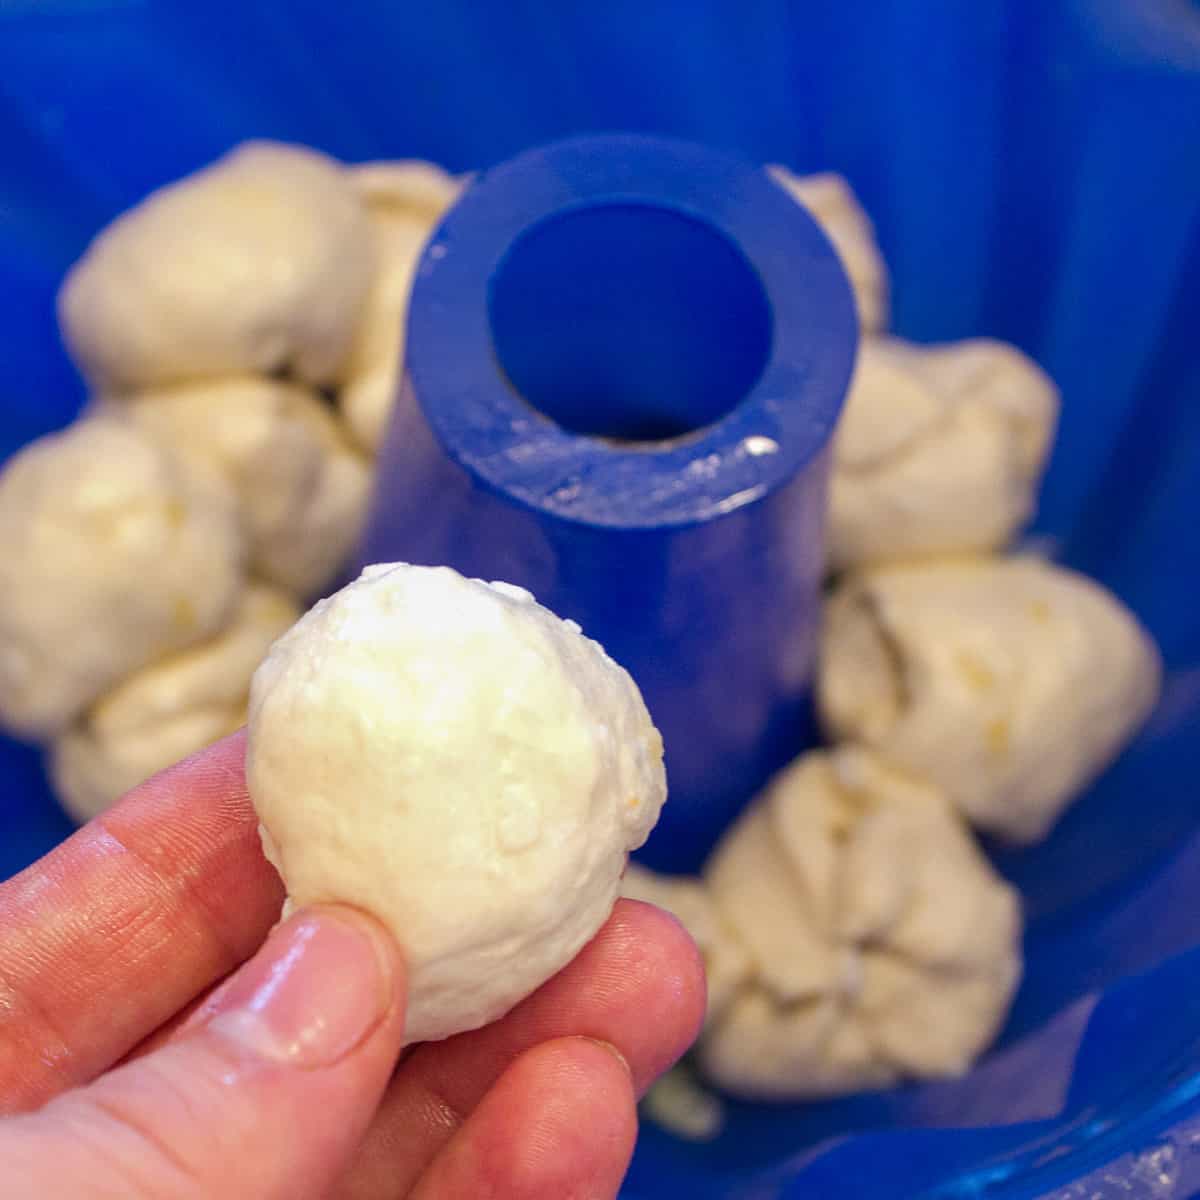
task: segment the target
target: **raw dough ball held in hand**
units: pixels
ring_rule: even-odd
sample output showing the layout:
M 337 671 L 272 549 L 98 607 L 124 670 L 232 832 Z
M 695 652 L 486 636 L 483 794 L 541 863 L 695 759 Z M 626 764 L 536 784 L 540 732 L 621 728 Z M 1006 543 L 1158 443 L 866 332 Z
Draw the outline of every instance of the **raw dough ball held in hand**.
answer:
M 808 211 L 824 232 L 840 258 L 854 294 L 860 325 L 864 333 L 874 333 L 886 327 L 888 319 L 888 278 L 886 266 L 875 240 L 872 224 L 844 178 L 832 172 L 798 177 L 779 165 L 767 168 L 774 180 Z
M 397 394 L 402 364 L 406 314 L 413 278 L 421 252 L 436 222 L 459 195 L 460 183 L 433 164 L 416 161 L 368 163 L 352 169 L 352 176 L 367 204 L 375 236 L 377 268 L 352 348 L 339 373 L 342 381 L 338 402 L 352 435 L 364 450 L 374 454 L 381 444 Z
M 244 725 L 252 675 L 272 645 L 300 616 L 291 599 L 263 585 L 249 586 L 229 627 L 215 637 L 142 670 L 108 693 L 54 744 L 51 767 L 57 793 L 66 810 L 82 823 L 92 818 L 143 781 Z
M 752 955 L 755 976 L 702 1038 L 699 1059 L 713 1082 L 748 1097 L 815 1098 L 886 1086 L 903 1079 L 961 1075 L 993 1039 L 1009 1007 L 1020 973 L 1020 917 L 1017 896 L 994 872 L 941 794 L 885 768 L 861 750 L 809 753 L 783 772 L 725 835 L 705 870 L 713 901 Z
M 298 596 L 309 597 L 328 584 L 347 560 L 362 531 L 370 489 L 370 471 L 345 440 L 334 418 L 317 396 L 306 388 L 261 377 L 241 376 L 139 392 L 124 402 L 109 401 L 197 467 L 214 473 L 234 490 L 248 537 L 252 570 Z
M 215 634 L 229 619 L 244 587 L 242 537 L 230 497 L 200 481 L 172 454 L 126 423 L 95 418 L 27 446 L 0 471 L 0 723 L 20 735 L 37 738 L 56 735 L 97 698 L 135 670 Z
M 378 565 L 306 615 L 274 648 L 253 679 L 246 774 L 268 857 L 280 871 L 293 906 L 334 900 L 356 905 L 382 919 L 405 949 L 410 985 L 406 1040 L 434 1040 L 480 1026 L 505 1013 L 567 963 L 600 928 L 617 897 L 628 853 L 648 836 L 666 796 L 661 739 L 631 678 L 572 623 L 560 620 L 517 587 L 466 580 L 447 568 Z
M 622 879 L 621 894 L 625 897 L 654 904 L 672 914 L 683 925 L 699 949 L 704 961 L 707 979 L 707 996 L 706 1027 L 718 1018 L 750 972 L 750 959 L 735 934 L 714 908 L 703 881 L 696 878 L 658 874 L 631 863 Z
M 1161 675 L 1160 658 L 1150 638 L 1120 602 L 1093 581 L 1035 558 L 956 560 L 918 566 L 877 568 L 846 580 L 827 603 L 818 677 L 818 698 L 823 722 L 832 737 L 862 743 L 941 788 L 973 824 L 1012 842 L 1027 843 L 1040 839 L 1085 785 L 1109 763 L 1144 720 L 1157 699 Z
M 1036 494 L 1057 419 L 1058 394 L 1052 382 L 1030 359 L 1003 343 L 981 339 L 925 348 L 886 337 L 863 342 L 835 442 L 828 531 L 830 566 L 835 570 L 869 563 L 1001 548 L 1034 511 Z
M 330 158 L 308 149 L 269 142 L 250 142 L 188 178 L 158 190 L 101 232 L 69 274 L 59 298 L 60 323 L 72 355 L 96 390 L 116 392 L 229 373 L 288 371 L 312 383 L 330 382 L 347 351 L 373 272 L 372 238 L 365 208 L 346 171 Z

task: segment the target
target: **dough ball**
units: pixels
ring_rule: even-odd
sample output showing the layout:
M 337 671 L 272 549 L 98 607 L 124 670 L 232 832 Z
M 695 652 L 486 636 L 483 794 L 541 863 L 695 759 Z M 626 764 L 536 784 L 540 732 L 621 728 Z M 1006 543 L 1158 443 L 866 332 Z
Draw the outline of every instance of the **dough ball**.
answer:
M 251 677 L 271 646 L 301 615 L 291 600 L 277 590 L 253 584 L 246 591 L 229 627 L 213 638 L 145 668 L 110 691 L 54 743 L 50 768 L 59 799 L 68 812 L 83 824 L 140 783 L 245 724 Z
M 229 373 L 287 371 L 313 384 L 331 381 L 349 346 L 373 272 L 371 232 L 365 208 L 345 169 L 315 151 L 271 142 L 249 142 L 192 176 L 156 191 L 101 232 L 69 274 L 59 297 L 60 324 L 72 356 L 97 391 L 118 392 Z
M 1151 639 L 1118 600 L 1086 577 L 1033 558 L 1017 557 L 877 568 L 844 581 L 827 604 L 820 656 L 818 699 L 824 724 L 832 737 L 865 744 L 892 762 L 932 781 L 977 827 L 1019 844 L 1042 838 L 1072 800 L 1116 756 L 1153 708 L 1160 686 L 1160 658 Z
M 874 333 L 886 327 L 888 321 L 889 289 L 887 268 L 875 239 L 873 226 L 845 179 L 836 173 L 824 173 L 799 177 L 781 166 L 772 166 L 767 169 L 776 182 L 807 210 L 822 229 L 840 258 L 854 294 L 861 329 L 865 333 Z
M 8 462 L 0 475 L 0 722 L 22 737 L 43 738 L 57 734 L 98 697 L 132 672 L 214 634 L 227 622 L 242 592 L 244 547 L 229 495 L 201 482 L 170 453 L 124 422 L 95 418 L 33 443 Z
M 859 749 L 808 753 L 777 777 L 725 835 L 704 872 L 714 904 L 749 949 L 755 975 L 702 1037 L 698 1057 L 710 1079 L 738 1095 L 763 1098 L 819 1098 L 887 1086 L 904 1079 L 960 1075 L 993 1039 L 1006 1014 L 1020 974 L 1020 913 L 1016 894 L 994 872 L 947 801 L 934 789 L 891 771 Z
M 658 874 L 630 862 L 622 881 L 621 894 L 626 897 L 653 904 L 672 914 L 683 925 L 701 952 L 707 977 L 707 997 L 706 1026 L 712 1023 L 724 1010 L 738 988 L 749 976 L 750 962 L 747 954 L 731 929 L 715 910 L 703 881 L 697 878 Z
M 264 849 L 286 883 L 290 905 L 347 901 L 379 916 L 405 948 L 409 975 L 408 1042 L 443 1038 L 499 1018 L 568 962 L 608 918 L 629 853 L 646 839 L 666 796 L 661 743 L 633 680 L 598 646 L 515 587 L 464 579 L 449 569 L 391 565 L 369 567 L 358 580 L 319 604 L 279 641 L 254 677 L 249 724 L 248 784 L 263 827 Z
M 352 436 L 365 451 L 374 455 L 380 448 L 397 395 L 403 366 L 405 327 L 409 296 L 418 261 L 434 225 L 458 196 L 462 184 L 431 163 L 416 161 L 366 163 L 353 169 L 353 177 L 367 204 L 375 236 L 377 263 L 374 279 L 349 355 L 342 367 L 338 402 Z
M 864 564 L 997 548 L 1006 544 L 1034 510 L 1036 494 L 1057 418 L 1058 394 L 1050 379 L 1030 360 L 1010 346 L 982 339 L 926 349 L 891 338 L 864 340 L 834 443 L 828 534 L 830 567 L 837 570 Z
M 141 392 L 118 405 L 141 427 L 177 451 L 196 467 L 214 473 L 234 490 L 248 537 L 251 567 L 259 576 L 297 595 L 309 598 L 330 583 L 347 561 L 363 529 L 371 484 L 369 468 L 342 436 L 338 424 L 321 400 L 308 388 L 260 377 L 244 375 Z

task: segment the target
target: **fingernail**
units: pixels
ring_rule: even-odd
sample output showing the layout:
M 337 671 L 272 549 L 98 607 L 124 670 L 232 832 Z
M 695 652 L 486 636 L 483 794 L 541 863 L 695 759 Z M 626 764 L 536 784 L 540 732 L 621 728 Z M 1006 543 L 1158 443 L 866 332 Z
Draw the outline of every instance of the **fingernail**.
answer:
M 393 978 L 388 951 L 362 921 L 334 910 L 314 908 L 293 915 L 273 932 L 255 958 L 236 975 L 219 998 L 206 1028 L 230 1039 L 259 1058 L 304 1069 L 331 1067 L 352 1052 L 382 1021 L 393 1001 Z
M 599 1039 L 585 1036 L 581 1039 L 587 1041 L 609 1052 L 619 1062 L 626 1073 L 632 1078 L 632 1072 L 626 1059 L 614 1045 L 606 1041 Z

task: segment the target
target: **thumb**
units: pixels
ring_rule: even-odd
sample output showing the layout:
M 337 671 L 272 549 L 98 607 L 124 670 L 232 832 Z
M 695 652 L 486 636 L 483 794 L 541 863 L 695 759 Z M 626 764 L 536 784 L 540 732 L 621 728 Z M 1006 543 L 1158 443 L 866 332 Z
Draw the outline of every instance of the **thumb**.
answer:
M 5 1196 L 149 1197 L 188 1200 L 245 1196 L 298 1200 L 325 1195 L 358 1146 L 398 1058 L 403 1032 L 403 970 L 395 944 L 375 922 L 350 908 L 320 907 L 297 912 L 274 931 L 263 946 L 170 1041 L 153 1053 L 115 1070 L 88 1087 L 61 1096 L 36 1113 L 0 1123 L 0 1178 Z

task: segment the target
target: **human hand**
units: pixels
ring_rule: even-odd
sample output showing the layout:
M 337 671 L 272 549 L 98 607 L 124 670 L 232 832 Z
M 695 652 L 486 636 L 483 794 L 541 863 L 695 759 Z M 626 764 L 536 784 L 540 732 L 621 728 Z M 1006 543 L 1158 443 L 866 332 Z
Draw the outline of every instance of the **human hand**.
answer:
M 705 999 L 696 949 L 674 920 L 651 906 L 621 900 L 603 929 L 572 963 L 504 1018 L 481 1030 L 410 1048 L 396 1066 L 403 1032 L 404 970 L 399 950 L 379 925 L 356 911 L 332 906 L 299 912 L 264 939 L 282 903 L 281 882 L 262 857 L 243 777 L 244 737 L 238 734 L 148 783 L 0 889 L 0 1190 L 8 1200 L 49 1197 L 260 1198 L 367 1200 L 615 1196 L 636 1134 L 635 1098 L 683 1052 L 698 1030 Z

